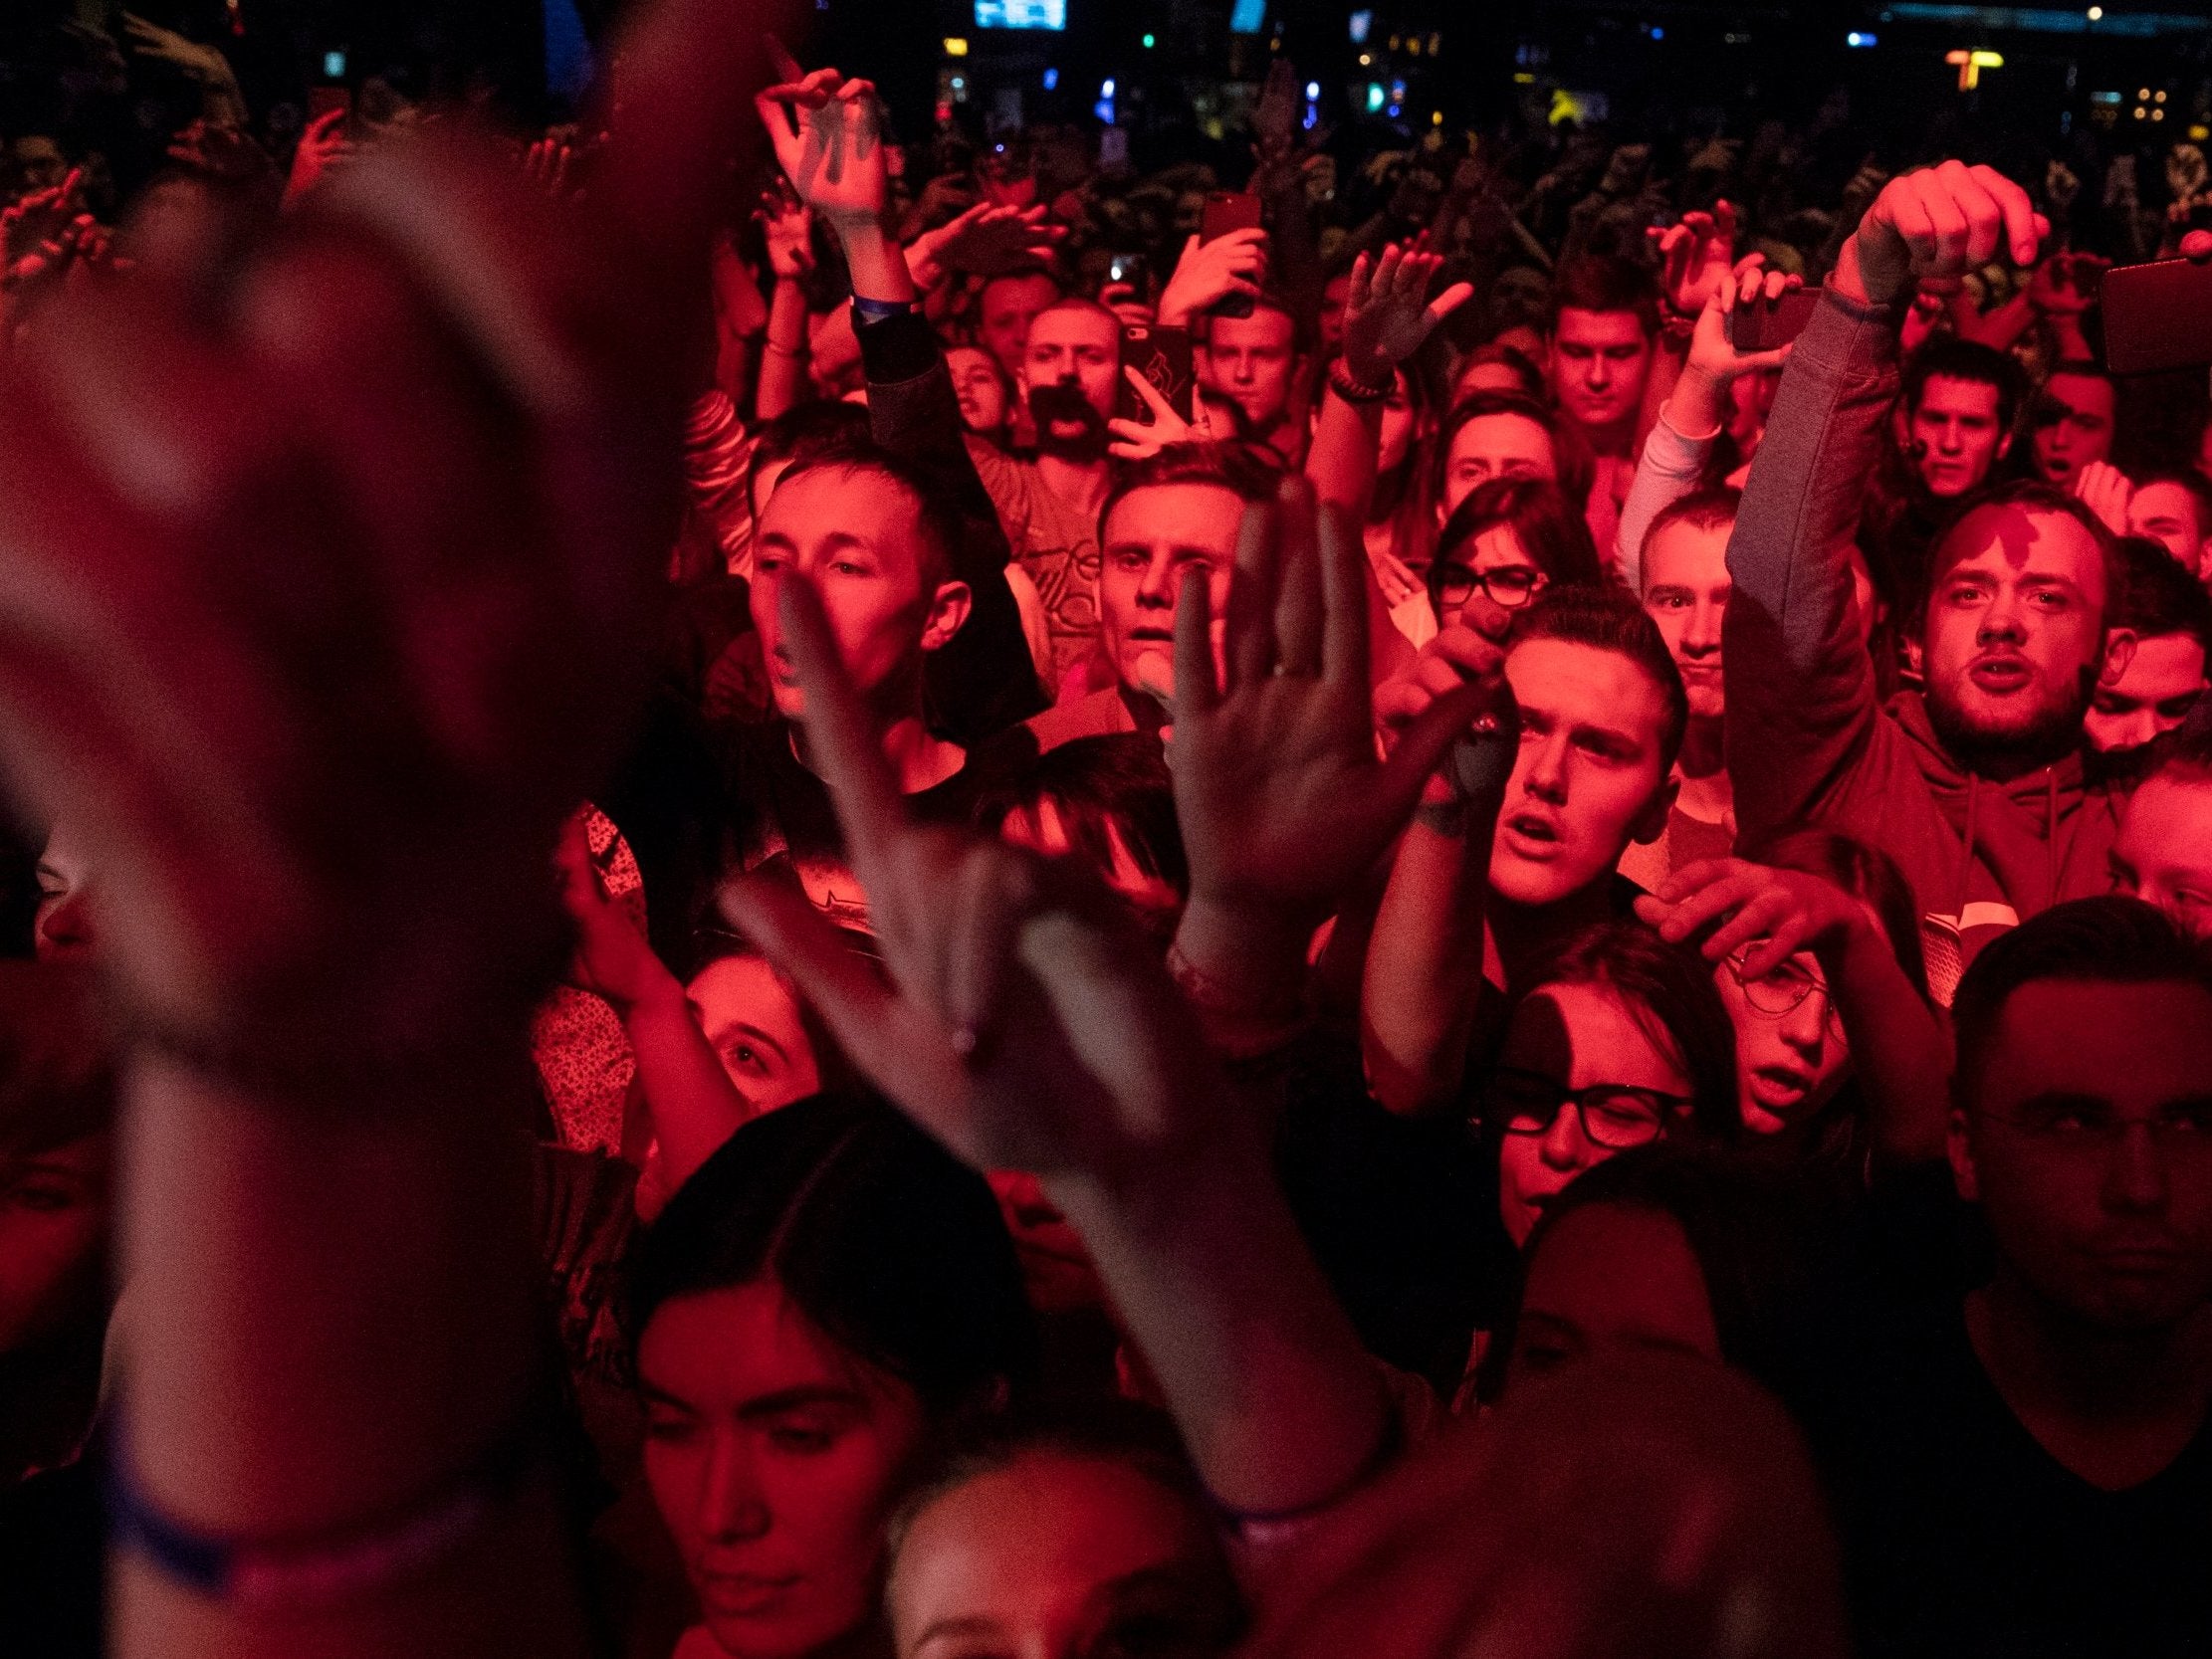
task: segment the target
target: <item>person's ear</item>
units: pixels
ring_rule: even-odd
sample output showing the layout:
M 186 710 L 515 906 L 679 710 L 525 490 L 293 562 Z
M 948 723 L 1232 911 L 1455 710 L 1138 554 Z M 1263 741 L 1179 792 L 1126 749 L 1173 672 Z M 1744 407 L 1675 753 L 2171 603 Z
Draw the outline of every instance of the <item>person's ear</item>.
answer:
M 1979 1202 L 1978 1170 L 1973 1155 L 1970 1131 L 1964 1112 L 1954 1105 L 1948 1116 L 1946 1136 L 1946 1154 L 1959 1196 L 1967 1202 Z
M 941 583 L 935 591 L 921 637 L 921 649 L 926 653 L 937 651 L 949 644 L 966 623 L 973 607 L 973 594 L 968 582 L 954 580 Z
M 1640 846 L 1654 844 L 1663 833 L 1679 790 L 1679 779 L 1670 772 L 1659 788 L 1656 790 L 1631 825 L 1631 839 Z
M 2009 428 L 2001 436 L 1995 453 L 1996 459 L 2000 461 L 2006 458 L 2014 442 L 2015 435 Z
M 2130 665 L 2138 647 L 2138 636 L 2132 629 L 2114 628 L 2106 632 L 2098 684 L 2102 688 L 2109 689 L 2123 676 Z

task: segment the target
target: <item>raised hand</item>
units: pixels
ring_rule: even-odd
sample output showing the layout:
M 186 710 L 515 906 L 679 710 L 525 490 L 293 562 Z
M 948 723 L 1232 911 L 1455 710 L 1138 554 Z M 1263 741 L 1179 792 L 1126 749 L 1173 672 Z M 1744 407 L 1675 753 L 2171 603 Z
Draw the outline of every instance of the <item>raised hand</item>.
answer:
M 123 30 L 133 53 L 171 65 L 202 88 L 203 112 L 211 119 L 242 128 L 247 123 L 248 111 L 234 72 L 226 57 L 219 51 L 126 12 L 122 14 Z
M 925 234 L 909 251 L 910 264 L 934 263 L 939 269 L 992 276 L 1049 263 L 1060 241 L 1067 235 L 1066 227 L 1047 220 L 1045 207 L 1018 208 L 982 203 L 968 209 L 936 231 Z
M 1992 168 L 1953 161 L 1902 175 L 1885 186 L 1845 245 L 1831 284 L 1849 298 L 1883 307 L 1897 302 L 1924 281 L 1955 279 L 2003 254 L 2022 267 L 2034 265 L 2049 224 L 2033 207 L 2025 191 Z
M 2126 535 L 2129 530 L 2129 511 L 2133 493 L 2132 482 L 2118 469 L 2105 461 L 2095 461 L 2086 464 L 2078 473 L 2075 483 L 2075 494 L 2114 535 Z
M 199 117 L 189 124 L 168 145 L 168 156 L 194 170 L 213 183 L 247 189 L 267 188 L 273 195 L 277 187 L 276 165 L 266 150 L 240 127 Z
M 671 971 L 662 963 L 628 909 L 607 895 L 590 847 L 586 815 L 577 811 L 563 827 L 555 852 L 554 865 L 562 908 L 574 930 L 575 941 L 567 977 L 570 984 L 603 997 L 621 1012 L 654 994 L 682 993 Z
M 777 161 L 803 204 L 833 222 L 880 222 L 889 196 L 884 115 L 871 81 L 845 79 L 836 69 L 826 68 L 801 76 L 790 74 L 799 68 L 785 57 L 786 80 L 756 95 L 755 105 L 774 145 Z
M 1108 451 L 1116 460 L 1145 460 L 1172 444 L 1209 440 L 1212 435 L 1202 399 L 1195 404 L 1196 421 L 1186 421 L 1141 372 L 1132 365 L 1123 365 L 1123 375 L 1149 409 L 1150 420 L 1145 423 L 1120 416 L 1107 422 L 1112 441 Z
M 1427 292 L 1445 262 L 1418 240 L 1415 244 L 1387 246 L 1373 262 L 1364 252 L 1357 257 L 1351 273 L 1344 316 L 1343 358 L 1346 375 L 1361 385 L 1386 384 L 1393 368 L 1416 353 L 1436 327 L 1473 296 L 1471 285 L 1457 282 L 1430 301 Z
M 357 147 L 347 127 L 348 111 L 334 107 L 311 119 L 296 146 L 281 205 L 287 212 L 298 208 L 315 190 L 330 179 L 336 170 L 356 153 Z
M 848 950 L 800 892 L 761 877 L 736 884 L 724 893 L 723 908 L 796 983 L 861 1071 L 958 1154 L 977 1166 L 1117 1186 L 1140 1175 L 1189 1140 L 1219 1129 L 1216 1076 L 1190 1017 L 1148 948 L 1129 932 L 1102 889 L 1070 865 L 1048 865 L 995 840 L 912 822 L 867 714 L 843 670 L 816 592 L 804 579 L 782 584 L 783 631 L 803 693 L 809 756 L 830 789 L 852 867 L 867 894 L 890 979 Z
M 2036 268 L 2026 289 L 2028 301 L 2038 311 L 2055 317 L 2078 317 L 2096 304 L 2102 273 L 2110 268 L 2110 262 L 2091 253 L 2057 254 Z
M 1267 233 L 1257 228 L 1235 230 L 1207 243 L 1194 236 L 1188 239 L 1176 269 L 1161 297 L 1158 320 L 1162 326 L 1187 327 L 1193 318 L 1235 294 L 1258 296 L 1266 268 Z
M 816 268 L 812 242 L 813 213 L 786 185 L 765 192 L 756 216 L 763 228 L 772 276 L 780 281 L 796 281 Z
M 1670 942 L 1683 942 L 1705 932 L 1699 948 L 1708 961 L 1717 962 L 1749 947 L 1742 970 L 1750 979 L 1764 975 L 1799 951 L 1831 951 L 1856 930 L 1874 927 L 1871 917 L 1849 893 L 1818 876 L 1730 858 L 1695 862 L 1676 872 L 1654 893 L 1635 900 L 1637 915 Z
M 1683 433 L 1705 433 L 1721 425 L 1727 411 L 1725 401 L 1730 383 L 1742 374 L 1779 368 L 1787 359 L 1791 345 L 1756 352 L 1738 351 L 1734 337 L 1758 307 L 1772 307 L 1783 295 L 1802 286 L 1800 277 L 1762 270 L 1762 257 L 1753 253 L 1740 262 L 1733 277 L 1712 289 L 1696 320 L 1682 373 L 1668 402 L 1669 417 Z
M 1247 509 L 1230 593 L 1220 672 L 1217 672 L 1207 585 L 1197 572 L 1187 576 L 1178 595 L 1172 774 L 1191 869 L 1191 912 L 1231 916 L 1279 934 L 1310 931 L 1324 921 L 1409 820 L 1427 777 L 1485 702 L 1482 687 L 1454 687 L 1407 722 L 1388 760 L 1377 758 L 1371 701 L 1364 553 L 1358 531 L 1332 509 L 1316 510 L 1306 482 L 1292 478 L 1271 507 Z
M 170 258 L 83 294 L 65 293 L 0 373 L 0 756 L 24 803 L 74 826 L 116 906 L 104 941 L 125 1002 L 147 1025 L 219 1051 L 243 1047 L 305 1063 L 482 1039 L 482 1023 L 529 1001 L 557 926 L 545 871 L 558 824 L 619 738 L 642 683 L 655 594 L 682 501 L 677 461 L 718 188 L 743 134 L 719 88 L 750 83 L 742 30 L 687 21 L 636 40 L 605 199 L 556 216 L 525 188 L 507 152 L 456 132 L 391 143 L 349 169 L 270 246 L 227 250 L 211 220 L 176 239 Z M 332 1088 L 358 1067 L 330 1064 Z
M 1737 223 L 1736 209 L 1725 199 L 1718 201 L 1711 213 L 1696 211 L 1685 213 L 1677 224 L 1648 233 L 1660 258 L 1662 294 L 1676 316 L 1697 317 L 1712 295 L 1726 291 L 1738 271 L 1733 252 Z

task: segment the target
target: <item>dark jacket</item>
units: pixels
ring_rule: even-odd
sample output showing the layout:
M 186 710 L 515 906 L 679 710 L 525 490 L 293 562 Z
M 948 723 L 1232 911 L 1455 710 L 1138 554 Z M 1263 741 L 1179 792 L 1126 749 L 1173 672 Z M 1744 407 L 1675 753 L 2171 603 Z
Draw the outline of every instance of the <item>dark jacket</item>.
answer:
M 1893 311 L 1856 306 L 1829 291 L 1795 347 L 1750 477 L 1727 556 L 1734 588 L 1724 624 L 1727 759 L 1744 841 L 1797 824 L 1820 824 L 1887 852 L 1912 883 L 1923 914 L 1931 979 L 1945 1001 L 1958 972 L 1985 936 L 2063 900 L 2104 893 L 2117 807 L 2107 790 L 2086 783 L 2079 753 L 2005 784 L 1974 776 L 1942 746 L 1915 692 L 1879 702 L 1873 664 L 1855 621 L 1850 551 L 1883 440 L 1882 426 L 1897 391 L 1897 319 Z

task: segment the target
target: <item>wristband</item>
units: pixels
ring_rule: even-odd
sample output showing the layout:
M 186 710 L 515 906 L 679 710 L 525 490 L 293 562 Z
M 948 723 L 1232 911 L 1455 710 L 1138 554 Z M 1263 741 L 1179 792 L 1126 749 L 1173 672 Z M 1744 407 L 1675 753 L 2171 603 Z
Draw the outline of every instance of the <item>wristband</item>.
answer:
M 1357 405 L 1380 403 L 1387 400 L 1395 388 L 1395 375 L 1379 388 L 1367 385 L 1352 379 L 1340 358 L 1331 364 L 1328 376 L 1329 385 L 1344 401 Z
M 238 1605 L 269 1608 L 328 1606 L 357 1597 L 447 1559 L 504 1517 L 547 1456 L 537 1394 L 532 1394 L 528 1405 L 478 1457 L 427 1492 L 377 1516 L 318 1532 L 261 1537 L 200 1532 L 158 1508 L 140 1489 L 117 1436 L 110 1441 L 106 1501 L 111 1539 L 171 1578 L 202 1594 Z
M 915 302 L 875 300 L 853 296 L 852 306 L 861 324 L 879 321 L 892 317 L 913 314 L 916 310 Z

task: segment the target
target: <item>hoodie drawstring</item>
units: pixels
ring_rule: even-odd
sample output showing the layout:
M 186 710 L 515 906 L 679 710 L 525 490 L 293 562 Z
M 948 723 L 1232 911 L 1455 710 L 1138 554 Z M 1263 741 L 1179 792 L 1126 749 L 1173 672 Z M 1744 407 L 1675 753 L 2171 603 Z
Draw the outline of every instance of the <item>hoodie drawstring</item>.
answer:
M 1978 775 L 1968 770 L 1964 837 L 1964 852 L 1953 914 L 1958 928 L 1963 931 L 1974 856 L 1978 799 L 1980 780 Z

